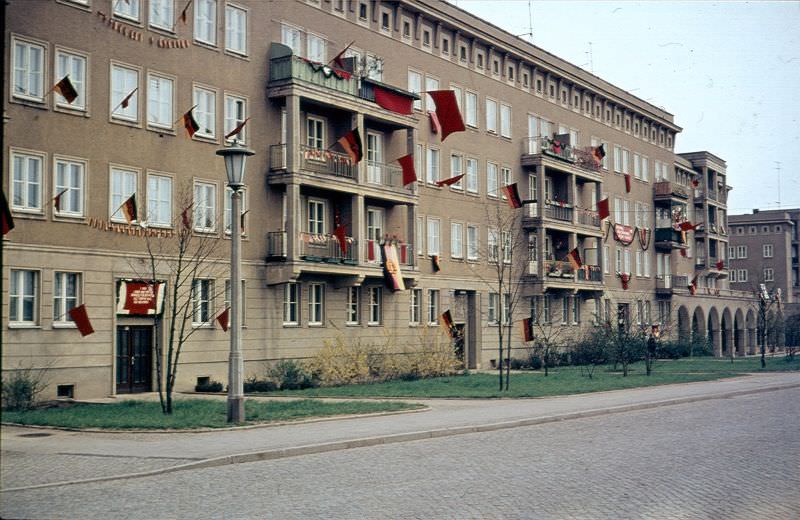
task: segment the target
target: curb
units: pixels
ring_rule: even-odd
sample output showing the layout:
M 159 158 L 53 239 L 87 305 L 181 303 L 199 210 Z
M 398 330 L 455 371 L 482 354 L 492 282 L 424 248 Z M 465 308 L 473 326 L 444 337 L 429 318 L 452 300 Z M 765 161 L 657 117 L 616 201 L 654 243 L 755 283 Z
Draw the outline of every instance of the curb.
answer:
M 223 456 L 155 470 L 135 473 L 71 481 L 66 481 L 4 489 L 2 492 L 9 492 L 31 490 L 61 486 L 112 481 L 147 477 L 187 470 L 200 469 L 252 462 L 272 460 L 358 448 L 477 433 L 496 431 L 521 427 L 628 412 L 703 401 L 796 388 L 800 388 L 800 383 L 790 383 L 754 389 L 740 390 L 697 396 L 685 397 L 576 412 L 478 425 L 455 427 L 387 435 L 269 450 Z

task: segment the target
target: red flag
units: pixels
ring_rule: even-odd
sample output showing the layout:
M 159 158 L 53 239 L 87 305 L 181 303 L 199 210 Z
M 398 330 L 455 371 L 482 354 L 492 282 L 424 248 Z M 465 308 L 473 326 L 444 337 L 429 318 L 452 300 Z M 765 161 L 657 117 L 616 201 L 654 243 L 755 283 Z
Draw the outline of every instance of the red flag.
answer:
M 691 182 L 693 187 L 697 188 L 699 185 L 699 180 L 697 179 L 692 179 L 692 181 Z
M 331 60 L 338 67 L 341 69 L 345 69 L 345 65 L 342 59 L 344 53 L 356 42 L 353 40 L 341 51 Z
M 340 224 L 334 228 L 333 234 L 338 240 L 342 256 L 346 256 L 346 238 L 345 227 Z
M 94 331 L 89 319 L 86 309 L 85 304 L 82 304 L 69 310 L 69 315 L 76 325 L 81 335 L 86 336 L 93 333 Z
M 54 85 L 51 90 L 59 93 L 70 104 L 78 97 L 78 93 L 72 84 L 67 75 Z
M 128 223 L 130 223 L 136 220 L 138 216 L 137 213 L 136 195 L 134 193 L 122 204 L 121 209 Z
M 368 240 L 367 245 L 367 252 L 368 260 L 370 261 L 374 261 L 375 259 L 375 253 L 374 249 L 375 241 L 373 240 Z
M 182 116 L 183 124 L 190 138 L 200 129 L 199 125 L 194 118 L 192 112 L 194 107 L 193 107 Z
M 503 187 L 503 190 L 507 198 L 509 204 L 513 209 L 521 208 L 523 204 L 519 194 L 517 183 L 514 183 Z
M 624 173 L 626 193 L 630 193 L 631 189 L 631 175 L 626 173 L 625 175 Z
M 466 130 L 456 99 L 455 94 L 452 90 L 438 90 L 436 91 L 428 91 L 427 93 L 433 100 L 436 105 L 436 114 L 441 125 L 442 142 L 452 133 Z
M 723 260 L 719 260 L 719 261 L 715 263 L 715 267 L 717 270 L 721 270 L 724 269 L 724 262 Z
M 597 206 L 598 216 L 600 220 L 602 220 L 610 216 L 609 201 L 610 199 L 606 198 L 597 202 Z
M 61 209 L 61 199 L 64 194 L 68 191 L 68 188 L 65 188 L 53 198 L 54 206 L 56 211 L 60 211 Z
M 450 337 L 453 338 L 456 336 L 457 331 L 454 324 L 450 310 L 448 308 L 441 316 L 441 325 L 443 326 Z
M 180 15 L 180 19 L 183 24 L 187 24 L 187 12 L 189 8 L 193 1 L 194 0 L 188 0 L 188 1 L 185 6 Z
M 630 274 L 628 273 L 619 273 L 619 274 L 622 284 L 623 291 L 628 289 L 628 284 L 630 280 Z
M 403 115 L 411 115 L 413 112 L 413 98 L 393 92 L 393 91 L 375 85 L 374 88 L 375 102 L 383 108 Z
M 524 341 L 527 342 L 533 341 L 534 337 L 533 328 L 533 318 L 526 318 L 522 320 L 523 338 Z
M 583 265 L 579 254 L 578 247 L 569 252 L 567 258 L 570 263 L 575 270 L 579 269 Z
M 248 117 L 238 125 L 230 132 L 224 136 L 226 140 L 227 139 L 239 134 L 250 118 Z
M 702 223 L 692 224 L 692 223 L 688 221 L 684 221 L 679 224 L 679 228 L 681 231 L 698 230 L 696 229 L 704 224 Z
M 2 191 L 2 197 L 1 202 L 2 206 L 0 209 L 2 212 L 0 215 L 2 218 L 2 235 L 6 235 L 9 231 L 15 227 L 13 219 L 7 200 L 6 196 L 4 191 Z
M 429 114 L 431 132 L 434 134 L 441 134 L 442 130 L 440 122 L 436 113 L 431 111 Z
M 686 249 L 680 249 L 680 255 L 685 258 L 687 257 L 687 253 Z
M 189 214 L 189 212 L 192 207 L 194 203 L 192 202 L 190 205 L 183 209 L 182 214 L 181 212 L 183 226 L 187 229 L 191 227 L 191 218 Z
M 337 141 L 349 155 L 353 163 L 356 164 L 363 158 L 363 149 L 359 131 L 357 128 L 352 130 L 343 136 Z
M 443 180 L 437 181 L 435 183 L 438 187 L 449 186 L 454 184 L 460 181 L 465 175 L 466 174 L 463 174 Z
M 402 168 L 403 182 L 403 187 L 415 182 L 418 180 L 416 175 L 414 162 L 414 158 L 413 154 L 409 154 L 398 159 L 398 161 Z
M 441 269 L 439 255 L 433 255 L 431 258 L 432 265 L 432 269 L 434 273 L 441 271 Z
M 691 295 L 695 295 L 697 290 L 697 280 L 698 276 L 695 276 L 691 281 L 688 287 Z
M 230 307 L 227 307 L 224 311 L 217 316 L 216 320 L 220 325 L 223 331 L 227 332 L 230 324 L 229 319 L 229 311 Z
M 597 166 L 600 166 L 604 157 L 606 156 L 606 152 L 602 143 L 596 147 L 592 147 L 592 155 Z

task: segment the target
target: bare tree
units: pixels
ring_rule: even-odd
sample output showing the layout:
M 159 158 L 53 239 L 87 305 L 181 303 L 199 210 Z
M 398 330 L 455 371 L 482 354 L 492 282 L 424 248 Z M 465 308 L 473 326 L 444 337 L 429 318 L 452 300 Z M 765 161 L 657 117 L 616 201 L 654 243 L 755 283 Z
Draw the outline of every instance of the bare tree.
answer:
M 532 316 L 534 337 L 532 351 L 540 356 L 545 372 L 545 376 L 549 376 L 549 368 L 554 365 L 553 360 L 554 354 L 561 348 L 561 337 L 565 330 L 562 325 L 553 323 L 550 315 L 544 312 L 544 306 L 537 304 L 535 310 L 532 311 Z

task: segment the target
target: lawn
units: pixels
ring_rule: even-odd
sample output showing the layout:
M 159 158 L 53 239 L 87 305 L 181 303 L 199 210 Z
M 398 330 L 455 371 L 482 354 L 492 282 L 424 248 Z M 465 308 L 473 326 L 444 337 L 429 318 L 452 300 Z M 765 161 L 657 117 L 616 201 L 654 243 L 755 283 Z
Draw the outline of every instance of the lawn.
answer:
M 546 378 L 542 371 L 512 373 L 508 392 L 498 391 L 498 378 L 496 373 L 476 373 L 411 381 L 392 381 L 374 384 L 316 388 L 295 391 L 275 392 L 271 394 L 303 396 L 356 397 L 460 398 L 536 397 L 576 394 L 638 387 L 711 380 L 732 377 L 750 372 L 800 370 L 800 358 L 788 364 L 782 356 L 768 359 L 766 369 L 761 369 L 759 358 L 735 359 L 732 364 L 729 359 L 711 358 L 699 358 L 675 360 L 660 360 L 656 362 L 651 376 L 646 376 L 644 363 L 631 364 L 629 375 L 625 378 L 620 371 L 613 371 L 610 366 L 597 367 L 591 379 L 582 374 L 578 367 L 559 367 L 551 370 Z
M 174 413 L 168 417 L 162 413 L 159 402 L 128 400 L 110 404 L 89 404 L 81 403 L 62 408 L 47 408 L 22 412 L 2 411 L 3 422 L 31 425 L 40 425 L 76 428 L 133 429 L 179 429 L 220 428 L 229 426 L 226 420 L 226 402 L 222 400 L 188 399 L 174 401 Z M 305 399 L 281 401 L 262 401 L 248 400 L 245 404 L 246 425 L 331 416 L 407 410 L 419 408 L 423 405 L 394 401 L 359 401 L 325 402 L 318 400 Z

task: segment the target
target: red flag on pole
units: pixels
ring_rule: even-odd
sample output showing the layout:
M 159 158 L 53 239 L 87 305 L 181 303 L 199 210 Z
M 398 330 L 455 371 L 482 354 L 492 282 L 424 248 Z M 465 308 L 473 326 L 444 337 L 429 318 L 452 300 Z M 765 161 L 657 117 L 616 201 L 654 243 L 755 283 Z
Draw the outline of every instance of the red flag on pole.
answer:
M 601 142 L 600 146 L 592 147 L 592 155 L 594 159 L 596 165 L 599 166 L 602 164 L 603 159 L 606 155 L 605 149 L 603 144 Z
M 56 211 L 60 211 L 61 209 L 61 199 L 64 194 L 68 191 L 68 188 L 65 188 L 53 198 L 54 206 Z
M 414 158 L 413 154 L 409 154 L 402 157 L 397 160 L 401 166 L 402 170 L 403 182 L 403 187 L 415 182 L 418 180 L 416 175 L 414 162 Z
M 345 69 L 345 65 L 342 59 L 344 53 L 356 42 L 353 40 L 341 51 L 331 60 L 338 67 L 341 69 Z
M 359 131 L 357 128 L 350 131 L 339 139 L 337 141 L 349 155 L 353 163 L 356 164 L 363 158 L 363 148 Z
M 579 254 L 578 247 L 568 253 L 568 260 L 572 266 L 575 270 L 579 269 L 583 265 Z
M 517 183 L 513 183 L 502 188 L 507 198 L 507 200 L 510 206 L 515 209 L 521 208 L 523 204 L 519 194 Z
M 451 338 L 455 337 L 457 332 L 454 324 L 450 310 L 448 308 L 441 316 L 441 324 L 445 329 L 448 334 Z
M 227 139 L 228 139 L 239 134 L 242 130 L 250 118 L 248 117 L 238 125 L 230 132 L 224 136 L 226 140 Z
M 76 325 L 81 335 L 86 336 L 93 333 L 94 331 L 89 319 L 86 309 L 85 304 L 82 304 L 69 310 L 69 315 Z
M 199 125 L 194 118 L 192 112 L 194 108 L 193 106 L 191 109 L 182 116 L 183 124 L 190 138 L 200 129 Z
M 719 260 L 719 261 L 715 263 L 715 268 L 718 270 L 723 270 L 724 268 L 724 262 L 723 260 Z
M 180 19 L 183 24 L 187 24 L 187 13 L 189 8 L 193 1 L 194 0 L 188 0 L 185 6 L 180 15 Z
M 383 108 L 402 115 L 411 115 L 413 112 L 413 98 L 396 93 L 376 85 L 374 85 L 375 102 Z
M 345 227 L 340 224 L 334 228 L 333 234 L 338 240 L 342 256 L 344 257 L 346 254 L 346 238 Z
M 436 106 L 436 114 L 441 125 L 442 142 L 452 133 L 462 131 L 466 129 L 458 106 L 454 91 L 450 90 L 427 91 L 427 93 L 433 100 Z
M 533 318 L 526 318 L 522 320 L 523 336 L 523 340 L 528 343 L 534 339 L 533 328 Z
M 137 210 L 136 197 L 135 192 L 122 204 L 121 209 L 128 223 L 130 223 L 138 219 L 138 214 Z
M 223 331 L 227 332 L 230 324 L 229 321 L 229 313 L 230 307 L 226 307 L 226 308 L 223 312 L 219 314 L 216 320 L 220 325 Z
M 6 235 L 9 231 L 15 227 L 13 219 L 7 200 L 6 196 L 4 191 L 2 191 L 2 200 L 0 201 L 2 205 L 0 217 L 2 217 L 2 235 Z
M 440 260 L 439 255 L 433 255 L 431 258 L 432 265 L 432 269 L 434 273 L 441 271 Z
M 606 198 L 597 202 L 597 206 L 598 216 L 600 220 L 602 220 L 610 216 L 609 201 L 610 199 Z
M 67 75 L 54 85 L 51 90 L 59 93 L 70 105 L 78 97 L 78 93 L 72 84 Z
M 624 173 L 626 193 L 630 193 L 631 189 L 631 175 L 626 173 L 625 175 Z
M 435 184 L 439 187 L 448 186 L 452 185 L 460 181 L 465 175 L 466 174 L 461 174 L 444 180 L 436 181 L 437 182 Z

